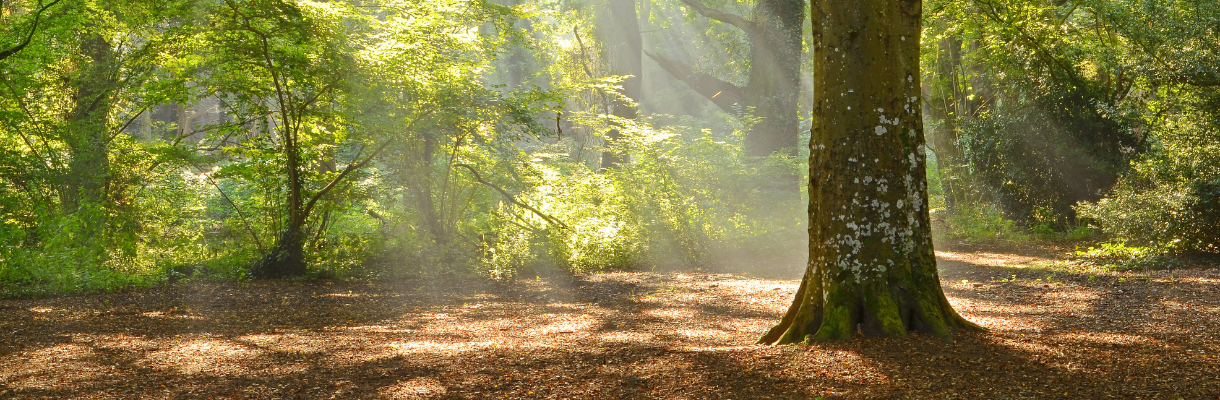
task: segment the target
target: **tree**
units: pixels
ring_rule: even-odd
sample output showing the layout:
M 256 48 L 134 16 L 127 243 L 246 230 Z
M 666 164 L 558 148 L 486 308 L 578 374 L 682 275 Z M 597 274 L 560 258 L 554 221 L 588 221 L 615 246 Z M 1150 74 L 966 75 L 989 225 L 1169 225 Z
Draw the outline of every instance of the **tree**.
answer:
M 275 121 L 272 135 L 258 139 L 254 147 L 271 147 L 262 150 L 273 155 L 269 161 L 281 163 L 283 175 L 271 178 L 283 183 L 285 216 L 275 246 L 250 269 L 251 275 L 258 278 L 277 278 L 303 275 L 306 270 L 304 247 L 307 234 L 306 225 L 318 202 L 354 171 L 367 165 L 386 148 L 386 143 L 366 144 L 340 172 L 310 175 L 306 156 L 328 143 L 335 143 L 333 135 L 345 129 L 334 104 L 341 101 L 350 88 L 349 72 L 356 68 L 352 55 L 360 42 L 358 22 L 344 19 L 341 7 L 302 6 L 290 1 L 260 0 L 250 2 L 227 1 L 217 7 L 213 23 L 216 28 L 209 39 L 219 61 L 210 80 L 214 90 L 230 98 L 230 103 L 243 106 L 235 115 L 250 114 Z
M 1031 227 L 1064 227 L 1074 219 L 1073 206 L 1082 201 L 1096 201 L 1106 194 L 1149 144 L 1140 133 L 1151 122 L 1142 120 L 1150 84 L 1156 85 L 1158 71 L 1170 72 L 1155 62 L 1141 63 L 1139 40 L 1125 32 L 1151 25 L 1143 17 L 1157 12 L 1138 12 L 1139 20 L 1128 20 L 1120 15 L 1106 15 L 1108 8 L 1127 10 L 1138 8 L 1121 2 L 1053 2 L 1025 0 L 1011 2 L 930 0 L 926 7 L 931 24 L 925 31 L 925 70 L 930 74 L 928 119 L 944 129 L 932 136 L 946 189 L 946 203 L 951 206 L 963 188 L 999 203 L 1009 217 L 1025 222 Z M 1181 48 L 1200 48 L 1189 43 Z M 1169 31 L 1159 26 L 1149 30 Z
M 58 206 L 58 213 L 83 217 L 85 237 L 91 237 L 110 223 L 96 217 L 132 210 L 131 203 L 142 182 L 132 175 L 152 175 L 151 171 L 125 164 L 115 150 L 142 153 L 160 145 L 136 144 L 133 136 L 124 134 L 134 119 L 143 114 L 154 104 L 165 99 L 185 96 L 185 85 L 166 71 L 165 62 L 186 51 L 192 30 L 193 0 L 153 3 L 108 1 L 39 4 L 28 32 L 23 27 L 21 43 L 0 53 L 3 81 L 0 105 L 6 111 L 0 120 L 8 130 L 22 137 L 23 146 L 11 149 L 46 160 L 35 168 L 27 168 L 19 174 L 45 182 L 56 191 L 58 203 L 40 197 L 39 206 Z M 155 154 L 133 159 L 165 159 Z M 76 215 L 80 210 L 91 210 L 91 215 Z M 41 32 L 37 41 L 33 39 L 35 31 Z
M 599 35 L 604 44 L 610 66 L 611 73 L 615 75 L 625 75 L 626 79 L 622 83 L 621 95 L 637 102 L 641 101 L 643 68 L 642 59 L 642 41 L 635 4 L 636 0 L 609 0 L 607 9 L 599 24 Z M 612 108 L 611 113 L 617 117 L 632 120 L 637 117 L 637 108 L 616 96 L 609 106 Z M 625 159 L 622 155 L 610 150 L 603 153 L 601 168 L 614 168 Z M 623 137 L 618 126 L 608 132 L 606 140 L 609 144 Z
M 706 73 L 697 71 L 690 66 L 653 52 L 645 53 L 670 74 L 686 83 L 694 90 L 728 113 L 740 116 L 751 109 L 758 121 L 745 136 L 745 147 L 747 155 L 762 157 L 778 152 L 794 155 L 798 142 L 798 105 L 802 48 L 801 32 L 805 14 L 805 0 L 761 0 L 756 3 L 752 20 L 709 7 L 695 0 L 680 0 L 686 5 L 707 18 L 734 26 L 745 33 L 750 44 L 750 69 L 747 84 L 739 86 Z
M 929 119 L 941 123 L 930 133 L 931 149 L 935 155 L 943 190 L 946 208 L 953 210 L 963 200 L 968 170 L 963 163 L 958 122 L 963 113 L 973 109 L 969 103 L 969 99 L 982 96 L 967 92 L 967 86 L 958 72 L 962 66 L 961 39 L 955 36 L 948 36 L 937 39 L 930 70 L 922 86 L 923 109 L 928 115 Z
M 219 94 L 239 121 L 271 121 L 253 133 L 249 126 L 235 127 L 242 135 L 218 133 L 216 138 L 229 157 L 222 170 L 264 190 L 278 207 L 274 214 L 275 245 L 249 269 L 255 278 L 284 278 L 306 273 L 308 237 L 318 238 L 327 226 L 327 204 L 357 181 L 375 175 L 363 169 L 375 165 L 389 181 L 403 183 L 421 212 L 420 222 L 438 243 L 447 243 L 452 233 L 444 223 L 461 217 L 447 202 L 470 201 L 470 196 L 455 196 L 449 187 L 458 149 L 469 143 L 488 143 L 493 129 L 482 122 L 499 118 L 493 112 L 509 107 L 479 82 L 486 54 L 502 39 L 469 35 L 472 30 L 485 23 L 496 24 L 501 32 L 508 29 L 512 10 L 488 4 L 472 9 L 463 2 L 428 1 L 423 8 L 412 1 L 383 1 L 363 7 L 302 1 L 258 0 L 250 3 L 229 0 L 217 7 L 208 41 L 214 66 L 205 79 L 213 91 Z M 435 172 L 442 158 L 448 159 L 442 173 Z M 312 164 L 347 161 L 334 167 Z M 375 8 L 375 14 L 367 14 L 364 8 Z
M 950 340 L 952 328 L 978 328 L 955 313 L 941 290 L 931 238 L 925 170 L 924 138 L 920 106 L 919 64 L 921 9 L 920 0 L 884 0 L 854 1 L 818 0 L 813 5 L 815 68 L 814 122 L 810 146 L 809 264 L 790 309 L 780 322 L 759 340 L 763 343 L 792 343 L 810 340 L 846 339 L 858 332 L 868 335 L 898 337 L 912 331 L 925 332 Z

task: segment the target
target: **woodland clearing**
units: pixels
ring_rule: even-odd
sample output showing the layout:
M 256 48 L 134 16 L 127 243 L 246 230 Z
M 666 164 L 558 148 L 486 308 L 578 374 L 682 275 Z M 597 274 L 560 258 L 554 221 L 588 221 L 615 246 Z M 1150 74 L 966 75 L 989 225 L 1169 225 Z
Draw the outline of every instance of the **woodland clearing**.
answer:
M 746 275 L 705 271 L 609 273 L 518 280 L 507 284 L 490 281 L 185 281 L 166 286 L 117 293 L 0 301 L 0 398 L 421 398 L 732 398 L 973 398 L 1010 399 L 1033 398 L 1220 398 L 1220 269 L 1204 267 L 1158 271 L 1073 273 L 1056 266 L 1056 249 L 938 251 L 943 287 L 953 305 L 964 317 L 989 329 L 984 333 L 957 332 L 954 344 L 924 334 L 898 339 L 857 338 L 849 341 L 789 346 L 754 345 L 754 340 L 780 318 L 798 285 L 799 272 Z

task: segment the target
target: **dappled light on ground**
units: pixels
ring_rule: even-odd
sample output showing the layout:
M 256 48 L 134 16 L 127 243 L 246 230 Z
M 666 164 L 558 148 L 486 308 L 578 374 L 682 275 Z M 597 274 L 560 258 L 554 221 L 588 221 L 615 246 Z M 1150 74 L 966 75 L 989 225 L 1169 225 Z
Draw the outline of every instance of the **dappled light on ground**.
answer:
M 1041 261 L 1046 261 L 1047 258 L 1030 255 L 1022 255 L 1005 253 L 985 252 L 966 252 L 936 251 L 938 259 L 961 262 L 967 262 L 975 265 L 999 267 L 1009 267 L 1022 266 Z
M 132 293 L 0 301 L 0 397 L 29 398 L 511 398 L 995 398 L 1143 398 L 1179 395 L 1185 398 L 1217 398 L 1220 392 L 1220 271 L 1205 269 L 1077 275 L 1028 267 L 1006 267 L 995 259 L 1023 260 L 990 253 L 957 253 L 942 262 L 943 287 L 957 311 L 990 330 L 985 334 L 959 333 L 954 344 L 921 335 L 900 339 L 865 339 L 809 346 L 758 346 L 752 342 L 780 318 L 799 282 L 720 274 L 617 273 L 512 282 L 319 282 L 187 283 Z

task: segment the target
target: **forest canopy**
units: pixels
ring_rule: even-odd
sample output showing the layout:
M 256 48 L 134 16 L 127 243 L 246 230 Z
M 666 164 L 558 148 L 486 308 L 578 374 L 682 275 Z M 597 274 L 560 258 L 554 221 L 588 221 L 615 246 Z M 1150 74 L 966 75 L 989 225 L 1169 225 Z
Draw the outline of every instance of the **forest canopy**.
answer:
M 548 272 L 691 268 L 799 272 L 806 264 L 809 149 L 816 59 L 806 1 L 363 0 L 359 1 L 256 0 L 82 1 L 17 0 L 0 3 L 0 293 L 11 295 L 105 290 L 191 278 L 374 277 L 456 275 L 508 279 Z M 1042 1 L 929 0 L 923 3 L 919 62 L 932 220 L 939 237 L 976 242 L 1003 236 L 1088 237 L 1147 255 L 1220 251 L 1220 15 L 1215 0 L 1090 0 Z

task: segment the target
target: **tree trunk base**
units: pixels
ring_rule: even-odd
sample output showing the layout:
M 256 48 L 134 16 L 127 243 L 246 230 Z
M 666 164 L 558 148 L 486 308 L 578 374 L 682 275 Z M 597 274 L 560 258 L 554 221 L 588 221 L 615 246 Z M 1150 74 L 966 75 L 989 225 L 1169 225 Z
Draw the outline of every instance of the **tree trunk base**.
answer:
M 265 255 L 250 268 L 250 276 L 255 279 L 278 279 L 303 276 L 306 271 L 306 264 L 304 256 L 304 243 L 300 233 L 293 230 L 286 230 L 281 236 L 277 244 L 270 252 Z
M 807 276 L 798 290 L 793 303 L 781 321 L 758 340 L 758 344 L 794 344 L 849 339 L 856 335 L 875 337 L 902 337 L 912 332 L 927 333 L 952 342 L 952 330 L 981 331 L 985 329 L 964 319 L 952 309 L 937 285 L 934 290 L 926 293 L 908 293 L 909 289 L 919 285 L 894 285 L 896 291 L 885 288 L 867 288 L 873 290 L 855 290 L 834 286 L 825 293 L 809 293 L 810 281 Z M 814 285 L 820 287 L 819 279 L 814 279 Z

